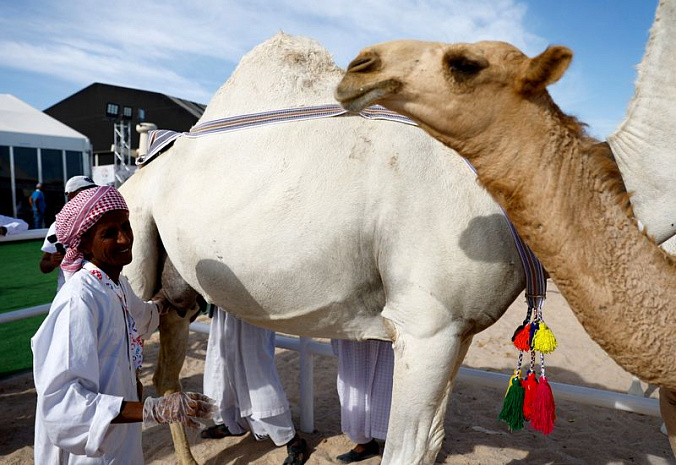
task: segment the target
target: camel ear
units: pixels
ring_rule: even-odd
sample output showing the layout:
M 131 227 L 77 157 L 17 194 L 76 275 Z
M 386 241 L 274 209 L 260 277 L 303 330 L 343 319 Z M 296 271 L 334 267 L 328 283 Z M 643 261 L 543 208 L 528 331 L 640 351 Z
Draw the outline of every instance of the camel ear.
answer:
M 527 61 L 517 80 L 517 90 L 524 95 L 532 95 L 543 90 L 549 85 L 558 81 L 567 69 L 572 59 L 573 55 L 572 51 L 566 47 L 560 46 L 550 46 L 543 53 Z

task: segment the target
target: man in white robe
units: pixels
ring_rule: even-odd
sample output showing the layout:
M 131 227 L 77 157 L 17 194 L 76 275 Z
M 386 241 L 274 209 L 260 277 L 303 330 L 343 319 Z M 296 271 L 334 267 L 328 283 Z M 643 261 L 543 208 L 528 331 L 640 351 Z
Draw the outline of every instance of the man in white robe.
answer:
M 202 438 L 214 438 L 243 435 L 249 429 L 258 440 L 270 439 L 278 446 L 287 445 L 288 456 L 284 464 L 302 463 L 306 458 L 306 441 L 298 437 L 294 427 L 287 398 L 280 381 L 275 362 L 275 332 L 251 325 L 236 318 L 225 311 L 215 308 L 212 320 L 206 355 L 204 378 L 204 394 L 216 400 L 217 408 L 214 418 L 215 425 L 203 431 Z
M 143 464 L 143 452 L 140 444 L 142 423 L 110 424 L 119 413 L 123 400 L 139 401 L 137 390 L 137 379 L 127 335 L 127 321 L 120 299 L 114 289 L 91 273 L 83 269 L 72 276 L 57 295 L 52 304 L 49 315 L 31 341 L 34 357 L 34 374 L 36 390 L 43 394 L 38 396 L 35 431 L 35 464 L 93 463 L 90 457 L 114 457 L 121 464 Z M 125 297 L 129 311 L 140 335 L 148 336 L 160 324 L 156 304 L 143 302 L 135 295 L 124 277 L 120 275 L 119 288 Z
M 375 439 L 385 440 L 388 428 L 391 402 L 394 364 L 394 354 L 391 342 L 372 340 L 362 341 L 332 340 L 332 347 L 338 358 L 338 369 L 337 386 L 341 407 L 341 430 L 356 444 L 355 448 L 337 457 L 338 461 L 342 463 L 358 462 L 379 454 L 380 446 Z
M 159 398 L 148 398 L 142 403 L 137 375 L 142 363 L 143 337 L 151 333 L 159 324 L 159 309 L 157 304 L 143 301 L 135 295 L 125 278 L 119 275 L 123 266 L 131 262 L 132 233 L 126 204 L 115 188 L 106 186 L 81 192 L 57 214 L 57 237 L 68 248 L 60 267 L 67 271 L 66 282 L 53 301 L 48 315 L 31 341 L 34 377 L 37 396 L 34 451 L 36 464 L 143 464 L 143 453 L 141 445 L 141 422 L 164 423 L 178 422 L 195 426 L 194 417 L 209 417 L 212 410 L 210 400 L 201 394 L 179 392 Z

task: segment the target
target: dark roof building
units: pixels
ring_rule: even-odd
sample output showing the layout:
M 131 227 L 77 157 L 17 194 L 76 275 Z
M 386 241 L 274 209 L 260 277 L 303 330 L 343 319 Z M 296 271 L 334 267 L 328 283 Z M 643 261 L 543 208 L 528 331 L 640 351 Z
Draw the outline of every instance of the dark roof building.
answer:
M 131 148 L 138 148 L 139 134 L 133 127 L 140 122 L 154 123 L 158 128 L 179 131 L 188 131 L 198 120 L 204 112 L 206 105 L 154 92 L 99 83 L 95 83 L 46 109 L 45 113 L 88 137 L 93 147 L 95 164 L 113 164 L 111 147 L 114 142 L 114 120 L 126 120 L 131 122 Z M 105 161 L 100 159 L 102 155 L 107 157 Z

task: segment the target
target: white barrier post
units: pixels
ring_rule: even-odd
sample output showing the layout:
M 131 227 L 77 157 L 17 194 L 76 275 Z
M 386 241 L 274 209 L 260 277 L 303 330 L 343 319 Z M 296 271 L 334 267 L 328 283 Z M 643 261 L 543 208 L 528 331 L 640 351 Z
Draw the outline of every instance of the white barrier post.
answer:
M 312 433 L 314 429 L 314 404 L 313 381 L 313 355 L 309 347 L 312 338 L 304 337 L 300 337 L 300 403 L 301 407 L 300 422 L 300 430 L 305 433 Z

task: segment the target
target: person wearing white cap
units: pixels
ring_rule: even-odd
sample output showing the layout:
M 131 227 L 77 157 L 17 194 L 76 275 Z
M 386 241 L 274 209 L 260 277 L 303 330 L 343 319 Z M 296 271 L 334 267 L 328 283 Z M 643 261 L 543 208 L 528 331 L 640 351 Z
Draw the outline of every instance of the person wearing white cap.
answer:
M 66 281 L 63 272 L 60 267 L 61 262 L 63 259 L 65 252 L 62 244 L 58 243 L 56 236 L 56 221 L 50 225 L 41 249 L 43 253 L 40 263 L 40 270 L 46 274 L 50 273 L 58 268 L 57 287 L 57 293 Z M 78 175 L 70 178 L 67 182 L 64 191 L 69 201 L 83 190 L 98 186 L 89 176 Z

